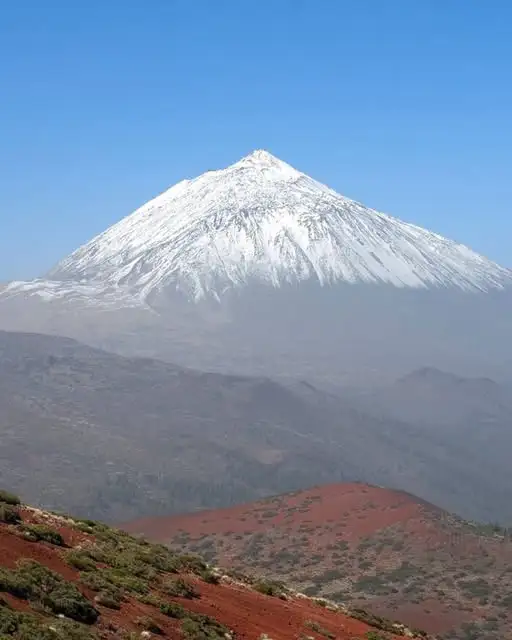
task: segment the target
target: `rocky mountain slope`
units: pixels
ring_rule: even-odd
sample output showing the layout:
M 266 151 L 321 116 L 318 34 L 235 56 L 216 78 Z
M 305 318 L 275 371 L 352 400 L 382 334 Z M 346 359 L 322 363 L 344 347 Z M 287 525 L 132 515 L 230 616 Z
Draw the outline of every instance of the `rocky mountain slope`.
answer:
M 403 626 L 370 615 L 363 611 L 352 612 L 299 596 L 285 587 L 263 579 L 253 583 L 232 578 L 193 556 L 172 552 L 159 545 L 152 545 L 96 522 L 79 520 L 20 505 L 12 494 L 0 490 L 0 633 L 3 640 L 147 640 L 161 638 L 192 640 L 288 640 L 303 636 L 318 640 L 335 637 L 341 640 L 395 640 L 418 637 Z
M 50 279 L 99 282 L 125 287 L 146 300 L 168 286 L 184 291 L 193 298 L 208 296 L 220 297 L 229 288 L 239 288 L 254 279 L 274 286 L 313 278 L 324 284 L 339 281 L 387 282 L 400 287 L 454 286 L 464 289 L 488 290 L 512 284 L 512 273 L 471 251 L 438 235 L 365 207 L 340 195 L 265 151 L 258 150 L 226 169 L 208 172 L 197 178 L 180 182 L 61 261 L 48 275 Z
M 323 596 L 356 607 L 363 606 L 374 613 L 399 619 L 447 639 L 469 639 L 501 640 L 512 635 L 512 531 L 468 523 L 407 493 L 359 484 L 342 484 L 325 486 L 271 498 L 225 510 L 209 511 L 169 518 L 144 519 L 123 526 L 132 533 L 142 533 L 150 539 L 204 554 L 211 561 L 246 571 L 265 571 L 275 579 L 286 577 L 293 586 L 313 596 Z

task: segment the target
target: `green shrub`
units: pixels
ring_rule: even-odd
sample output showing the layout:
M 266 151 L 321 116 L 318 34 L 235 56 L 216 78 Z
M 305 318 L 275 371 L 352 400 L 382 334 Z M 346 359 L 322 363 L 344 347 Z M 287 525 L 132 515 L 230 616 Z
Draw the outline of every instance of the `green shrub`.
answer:
M 219 584 L 220 580 L 220 577 L 215 573 L 209 569 L 206 569 L 200 573 L 200 576 L 203 581 L 209 584 Z
M 30 601 L 55 614 L 62 614 L 71 619 L 88 624 L 92 624 L 98 619 L 98 612 L 73 584 L 65 581 L 60 575 L 32 560 L 21 560 L 14 571 L 4 569 L 0 571 L 0 591 L 5 591 L 13 595 Z
M 8 593 L 20 599 L 28 599 L 31 593 L 30 588 L 26 581 L 17 574 L 17 572 L 0 567 L 0 592 Z
M 176 570 L 179 571 L 181 570 L 190 572 L 199 575 L 203 572 L 208 569 L 206 562 L 199 556 L 192 554 L 185 554 L 176 556 L 175 561 L 177 566 Z
M 336 635 L 323 627 L 315 621 L 307 620 L 304 625 L 310 628 L 310 629 L 318 634 L 323 636 L 329 640 L 335 640 Z
M 70 550 L 66 555 L 66 559 L 69 564 L 80 571 L 88 572 L 95 571 L 97 568 L 95 563 L 87 554 L 82 552 L 78 550 Z
M 225 640 L 227 634 L 229 634 L 229 629 L 218 621 L 206 615 L 194 614 L 190 613 L 187 617 L 183 619 L 181 627 L 182 632 L 187 640 Z
M 270 580 L 258 580 L 254 585 L 254 589 L 258 592 L 270 596 L 274 597 L 285 598 L 285 594 L 286 590 L 284 586 L 281 582 Z
M 101 573 L 105 579 L 115 586 L 128 592 L 142 594 L 147 594 L 149 591 L 149 586 L 147 582 L 139 578 L 131 576 L 124 572 L 113 569 L 102 569 Z
M 0 522 L 8 524 L 17 524 L 21 522 L 21 518 L 18 510 L 15 506 L 5 503 L 0 503 Z
M 0 609 L 0 633 L 12 635 L 18 628 L 18 618 L 17 614 L 6 606 L 1 604 Z
M 0 489 L 0 503 L 3 503 L 14 506 L 17 506 L 21 504 L 20 498 L 16 495 L 12 493 L 5 490 Z
M 93 591 L 99 592 L 110 588 L 114 588 L 114 586 L 104 575 L 102 570 L 98 570 L 97 572 L 85 572 L 80 575 L 80 583 L 87 587 Z
M 96 636 L 91 634 L 84 626 L 67 620 L 45 619 L 30 613 L 23 613 L 10 610 L 7 606 L 0 605 L 0 640 L 12 640 L 13 638 L 17 640 L 93 640 Z
M 388 632 L 392 633 L 396 632 L 396 628 L 392 622 L 386 619 L 371 613 L 363 609 L 356 608 L 351 611 L 350 615 L 354 618 L 363 622 L 377 629 Z
M 148 631 L 156 635 L 163 635 L 164 633 L 160 626 L 149 616 L 143 616 L 137 620 L 137 624 L 146 631 Z
M 98 594 L 95 598 L 95 602 L 100 605 L 110 609 L 119 610 L 121 606 L 122 600 L 121 594 L 119 592 L 115 593 L 111 591 L 103 591 Z
M 159 607 L 160 611 L 165 615 L 169 617 L 177 619 L 181 619 L 185 618 L 188 614 L 187 610 L 181 605 L 177 603 L 171 602 L 162 602 Z
M 65 546 L 64 539 L 60 533 L 52 528 L 42 524 L 28 524 L 23 526 L 23 530 L 27 538 L 35 542 L 39 542 L 42 541 L 47 542 L 56 546 Z
M 196 590 L 193 585 L 183 579 L 184 578 L 178 577 L 180 578 L 166 580 L 162 586 L 165 593 L 168 595 L 175 597 L 181 597 L 190 599 L 199 597 L 199 594 Z
M 134 596 L 140 603 L 147 604 L 156 608 L 160 607 L 163 601 L 157 596 L 153 594 L 150 593 L 146 594 L 137 594 Z

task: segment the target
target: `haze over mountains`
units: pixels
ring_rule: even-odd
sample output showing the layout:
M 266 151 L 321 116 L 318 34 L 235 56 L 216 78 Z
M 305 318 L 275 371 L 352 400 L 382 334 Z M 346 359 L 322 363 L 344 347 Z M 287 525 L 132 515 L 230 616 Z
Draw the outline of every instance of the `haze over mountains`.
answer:
M 179 513 L 201 508 L 221 507 L 322 483 L 357 480 L 405 489 L 467 518 L 512 523 L 512 469 L 508 461 L 511 439 L 504 412 L 499 423 L 478 424 L 455 420 L 441 425 L 399 420 L 385 408 L 386 389 L 377 394 L 343 397 L 299 381 L 276 382 L 270 379 L 199 372 L 154 360 L 127 358 L 95 349 L 65 338 L 0 331 L 0 486 L 10 487 L 38 504 L 110 521 L 124 521 L 146 515 Z M 443 402 L 448 416 L 461 405 L 460 396 L 445 385 Z M 496 395 L 478 400 L 482 415 L 494 411 Z M 468 380 L 468 401 L 476 401 L 475 382 Z M 425 392 L 421 385 L 415 386 L 418 395 Z
M 512 311 L 512 272 L 448 239 L 378 212 L 346 198 L 264 151 L 256 151 L 228 168 L 180 182 L 59 262 L 42 280 L 7 285 L 0 297 L 0 328 L 65 335 L 122 354 L 156 357 L 187 366 L 230 373 L 273 376 L 296 376 L 325 383 L 366 384 L 392 380 L 419 367 L 432 366 L 465 375 L 512 379 L 512 330 L 508 320 Z

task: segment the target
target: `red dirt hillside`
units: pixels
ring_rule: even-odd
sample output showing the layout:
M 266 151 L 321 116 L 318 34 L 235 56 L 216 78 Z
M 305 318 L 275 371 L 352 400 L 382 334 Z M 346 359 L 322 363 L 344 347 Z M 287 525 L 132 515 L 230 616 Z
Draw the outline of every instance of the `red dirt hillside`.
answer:
M 323 640 L 396 640 L 416 636 L 395 625 L 391 634 L 387 621 L 376 619 L 372 625 L 344 614 L 338 608 L 295 595 L 281 585 L 267 581 L 254 584 L 244 583 L 219 573 L 195 556 L 177 554 L 162 546 L 135 539 L 123 532 L 92 521 L 75 520 L 19 505 L 15 497 L 0 491 L 0 637 L 22 640 L 69 640 L 167 638 L 190 640 Z
M 146 519 L 123 526 L 127 531 L 143 534 L 149 539 L 198 553 L 220 565 L 286 579 L 289 584 L 311 596 L 323 596 L 351 607 L 363 607 L 373 612 L 447 638 L 498 640 L 512 637 L 512 541 L 509 532 L 493 527 L 468 523 L 407 493 L 361 484 L 336 484 L 269 498 L 255 503 L 222 510 L 201 512 L 177 517 Z

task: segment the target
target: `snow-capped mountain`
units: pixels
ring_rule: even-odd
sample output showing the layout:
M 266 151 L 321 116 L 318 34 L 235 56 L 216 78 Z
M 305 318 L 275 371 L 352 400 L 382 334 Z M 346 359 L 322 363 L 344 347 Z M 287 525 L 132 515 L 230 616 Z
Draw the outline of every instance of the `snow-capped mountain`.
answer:
M 64 335 L 121 354 L 148 356 L 199 369 L 236 373 L 294 377 L 338 384 L 357 379 L 365 382 L 402 375 L 426 365 L 468 376 L 512 376 L 512 273 L 459 244 L 351 201 L 264 151 L 256 151 L 228 168 L 180 182 L 71 254 L 42 279 L 11 283 L 0 290 L 0 329 Z
M 58 264 L 47 276 L 53 280 L 99 283 L 128 290 L 144 300 L 167 287 L 175 288 L 196 299 L 211 295 L 218 298 L 227 289 L 239 287 L 253 280 L 276 286 L 312 279 L 324 284 L 338 282 L 379 282 L 401 287 L 453 286 L 465 290 L 487 290 L 512 284 L 512 273 L 463 246 L 421 228 L 368 208 L 341 195 L 264 151 L 258 150 L 225 169 L 206 173 L 194 179 L 180 182 L 78 249 Z

